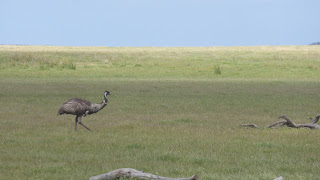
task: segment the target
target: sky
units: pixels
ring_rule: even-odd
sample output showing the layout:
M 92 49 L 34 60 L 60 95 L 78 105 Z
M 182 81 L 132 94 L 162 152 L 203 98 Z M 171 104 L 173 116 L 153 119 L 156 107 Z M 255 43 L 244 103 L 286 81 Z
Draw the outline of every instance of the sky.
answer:
M 160 47 L 197 47 L 220 46 L 248 46 L 271 45 L 305 45 L 320 41 L 320 0 L 315 0 L 0 0 L 0 44 L 39 45 L 66 46 L 97 46 L 120 47 L 143 47 L 147 46 Z

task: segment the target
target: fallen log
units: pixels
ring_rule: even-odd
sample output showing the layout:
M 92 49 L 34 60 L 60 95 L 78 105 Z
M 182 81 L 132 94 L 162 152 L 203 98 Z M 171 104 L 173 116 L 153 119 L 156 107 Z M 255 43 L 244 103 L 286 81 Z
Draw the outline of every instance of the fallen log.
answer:
M 120 168 L 122 169 L 117 169 L 107 173 L 95 176 L 90 177 L 90 179 L 88 180 L 117 180 L 121 178 L 124 179 L 131 179 L 150 180 L 199 180 L 199 177 L 196 175 L 194 175 L 188 178 L 171 178 L 163 177 L 147 173 L 142 172 L 144 171 L 140 171 L 130 168 Z M 283 178 L 281 175 L 280 177 L 273 179 L 276 180 L 282 180 Z
M 242 126 L 248 128 L 257 128 L 259 127 L 255 124 L 241 124 L 238 126 Z
M 276 180 L 283 180 L 283 177 L 281 175 L 280 177 L 273 179 Z
M 316 124 L 319 120 L 320 118 L 320 114 L 319 114 L 314 118 L 316 119 L 310 118 L 311 122 L 312 121 L 311 123 L 297 124 L 291 120 L 291 119 L 284 115 L 280 116 L 279 119 L 283 119 L 285 120 L 278 121 L 274 123 L 267 126 L 267 128 L 273 128 L 278 125 L 281 126 L 279 127 L 285 126 L 293 128 L 303 128 L 316 129 L 320 129 L 320 125 Z M 248 128 L 257 128 L 259 127 L 255 124 L 241 124 L 238 126 L 242 126 Z
M 320 125 L 315 124 L 319 119 L 320 116 L 318 115 L 314 121 L 313 119 L 313 123 L 309 123 L 299 124 L 294 123 L 291 119 L 284 115 L 283 115 L 278 118 L 283 119 L 284 119 L 285 122 L 282 124 L 285 125 L 288 127 L 297 128 L 303 128 L 316 129 L 320 129 Z
M 280 120 L 282 121 L 278 121 L 274 123 L 267 126 L 267 128 L 272 128 L 277 125 L 280 124 L 282 124 L 279 126 L 283 126 L 286 125 L 287 121 L 285 120 Z
M 117 180 L 121 178 L 126 179 L 131 179 L 150 180 L 199 180 L 198 176 L 196 175 L 194 175 L 188 178 L 171 178 L 163 177 L 147 173 L 142 172 L 144 171 L 139 171 L 134 169 L 128 168 L 120 168 L 122 169 L 117 169 L 107 173 L 95 176 L 90 177 L 90 180 Z

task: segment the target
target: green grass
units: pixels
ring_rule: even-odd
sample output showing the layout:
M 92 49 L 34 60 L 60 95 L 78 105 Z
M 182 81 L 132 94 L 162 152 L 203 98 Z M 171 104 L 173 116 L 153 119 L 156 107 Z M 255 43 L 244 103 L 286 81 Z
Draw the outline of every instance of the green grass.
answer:
M 14 46 L 1 46 L 0 51 L 0 75 L 3 77 L 21 77 L 62 78 L 68 77 L 79 78 L 107 78 L 166 79 L 204 79 L 208 80 L 220 78 L 246 79 L 250 78 L 263 79 L 313 79 L 320 76 L 320 46 L 283 46 L 275 47 L 271 46 L 251 47 L 229 47 L 195 48 L 132 48 L 84 47 L 70 47 Z M 39 68 L 47 71 L 38 71 Z M 71 70 L 77 69 L 77 71 L 68 71 Z
M 0 167 L 0 179 L 84 179 L 119 168 L 128 167 L 167 177 L 188 177 L 197 173 L 202 180 L 223 179 L 272 179 L 282 175 L 285 179 L 318 179 L 320 155 L 319 154 L 320 142 L 318 138 L 320 131 L 303 129 L 267 129 L 263 127 L 276 121 L 280 115 L 285 114 L 298 123 L 308 122 L 308 118 L 319 113 L 320 86 L 319 61 L 320 48 L 315 46 L 202 48 L 106 48 L 102 47 L 90 48 L 18 46 L 0 46 Z M 83 118 L 83 123 L 92 129 L 92 133 L 78 125 L 78 132 L 74 132 L 74 116 L 67 115 L 57 116 L 57 110 L 63 102 L 73 97 L 79 97 L 95 102 L 101 102 L 105 89 L 111 92 L 108 106 L 100 112 Z M 255 123 L 262 129 L 248 129 L 237 126 L 243 123 Z M 53 64 L 41 69 L 42 58 Z M 68 62 L 76 68 L 62 68 L 61 62 Z M 220 67 L 221 74 L 215 73 L 215 67 Z

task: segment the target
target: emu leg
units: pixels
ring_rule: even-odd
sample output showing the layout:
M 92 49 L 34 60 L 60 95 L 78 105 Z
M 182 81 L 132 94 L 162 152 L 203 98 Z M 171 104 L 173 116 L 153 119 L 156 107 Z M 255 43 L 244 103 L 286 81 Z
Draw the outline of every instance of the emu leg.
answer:
M 76 116 L 75 121 L 75 131 L 77 131 L 77 126 L 78 120 L 78 116 Z
M 79 117 L 79 124 L 86 128 L 87 130 L 91 131 L 91 129 L 84 125 L 81 121 L 81 117 Z

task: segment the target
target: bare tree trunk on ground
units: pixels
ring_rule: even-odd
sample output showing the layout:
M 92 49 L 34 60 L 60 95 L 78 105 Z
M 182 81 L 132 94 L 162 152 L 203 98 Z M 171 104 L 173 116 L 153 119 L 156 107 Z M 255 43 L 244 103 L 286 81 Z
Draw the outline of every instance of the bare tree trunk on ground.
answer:
M 281 175 L 280 177 L 273 179 L 276 180 L 283 180 L 283 177 Z
M 315 124 L 319 121 L 320 117 L 320 114 L 319 114 L 314 118 L 316 119 L 311 118 L 309 119 L 313 122 L 311 123 L 297 124 L 291 120 L 291 119 L 284 115 L 280 116 L 279 119 L 283 119 L 285 120 L 278 121 L 274 123 L 267 126 L 267 128 L 273 128 L 278 125 L 280 125 L 280 127 L 285 126 L 293 128 L 303 128 L 316 129 L 320 129 L 320 125 Z M 249 127 L 253 128 L 257 128 L 259 127 L 255 124 L 242 124 L 238 125 L 241 126 L 249 128 Z
M 283 126 L 287 124 L 285 123 L 288 121 L 284 120 L 280 120 L 282 121 L 278 121 L 274 123 L 267 126 L 268 128 L 272 128 L 277 125 L 280 124 L 282 124 L 279 126 Z
M 241 124 L 238 126 L 242 126 L 248 128 L 257 128 L 259 127 L 255 124 Z
M 134 169 L 128 168 L 123 168 L 115 170 L 114 170 L 110 172 L 103 174 L 91 177 L 90 176 L 90 180 L 116 180 L 120 178 L 134 179 L 147 180 L 199 180 L 198 176 L 196 175 L 193 176 L 189 178 L 171 178 L 163 177 L 147 173 L 142 172 L 144 171 L 139 171 Z
M 89 180 L 117 180 L 121 178 L 126 179 L 131 179 L 150 180 L 199 180 L 198 176 L 196 175 L 191 176 L 193 177 L 185 178 L 170 178 L 153 175 L 154 174 L 144 173 L 143 171 L 139 171 L 134 169 L 128 168 L 120 168 L 122 169 L 117 169 L 107 173 L 91 177 L 90 178 Z M 273 179 L 276 180 L 282 180 L 283 178 L 281 175 L 280 177 Z
M 268 127 L 272 127 L 278 124 L 282 123 L 281 127 L 282 126 L 286 125 L 287 127 L 298 128 L 303 128 L 316 129 L 320 129 L 320 125 L 315 124 L 316 122 L 315 120 L 314 123 L 310 123 L 298 124 L 294 123 L 291 119 L 284 115 L 282 116 L 278 117 L 285 120 L 281 121 L 279 121 L 268 126 Z

